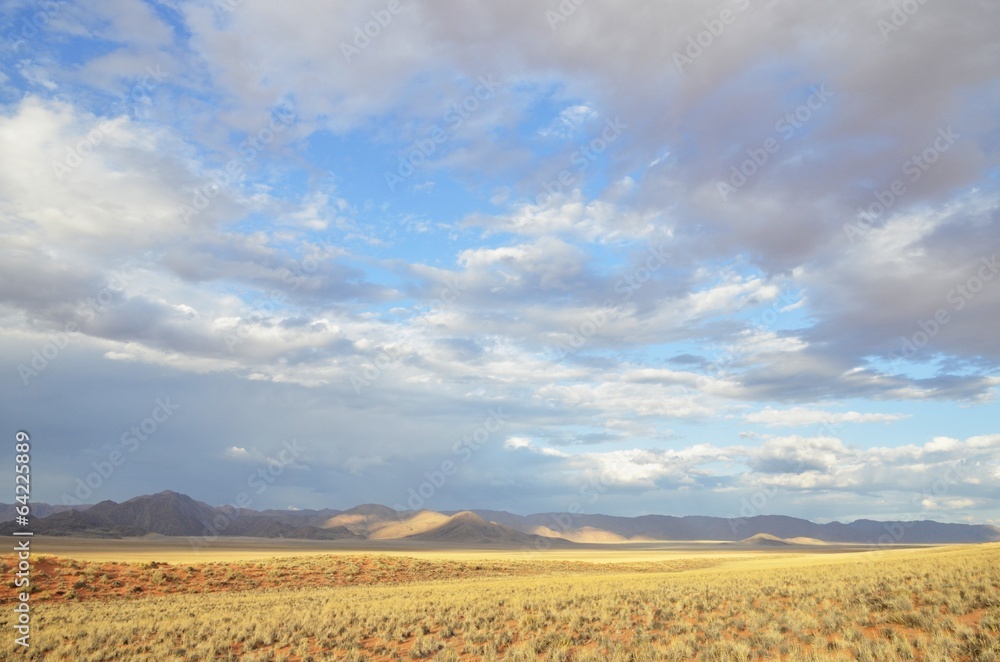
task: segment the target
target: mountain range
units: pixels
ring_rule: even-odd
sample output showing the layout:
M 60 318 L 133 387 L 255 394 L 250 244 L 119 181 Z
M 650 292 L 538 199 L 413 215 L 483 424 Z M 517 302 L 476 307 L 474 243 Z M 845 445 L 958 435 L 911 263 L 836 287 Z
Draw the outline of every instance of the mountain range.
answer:
M 557 536 L 576 542 L 669 541 L 739 541 L 762 533 L 785 539 L 806 538 L 832 543 L 875 544 L 894 544 L 975 543 L 1000 541 L 1000 528 L 989 525 L 956 524 L 931 521 L 879 521 L 863 519 L 847 523 L 835 522 L 820 524 L 803 519 L 777 515 L 759 515 L 746 518 L 725 518 L 705 516 L 683 516 L 647 515 L 635 517 L 624 517 L 594 514 L 551 513 L 522 516 L 500 511 L 474 510 L 483 518 L 524 531 L 546 536 Z
M 869 544 L 927 544 L 1000 542 L 1000 528 L 988 525 L 955 524 L 930 521 L 887 521 L 861 520 L 820 524 L 794 517 L 765 515 L 736 519 L 701 516 L 678 517 L 661 515 L 626 517 L 592 514 L 548 513 L 521 516 L 504 511 L 484 510 L 458 511 L 399 511 L 381 505 L 365 504 L 346 510 L 251 510 L 228 506 L 214 507 L 171 490 L 139 497 L 120 503 L 105 501 L 89 506 L 53 506 L 32 503 L 33 518 L 28 529 L 39 535 L 103 537 L 126 537 L 156 534 L 167 536 L 199 536 L 214 535 L 322 540 L 404 540 L 462 544 L 511 545 L 636 542 L 647 541 L 748 541 L 764 545 L 838 543 Z M 8 535 L 22 527 L 16 526 L 14 506 L 0 504 L 0 534 Z

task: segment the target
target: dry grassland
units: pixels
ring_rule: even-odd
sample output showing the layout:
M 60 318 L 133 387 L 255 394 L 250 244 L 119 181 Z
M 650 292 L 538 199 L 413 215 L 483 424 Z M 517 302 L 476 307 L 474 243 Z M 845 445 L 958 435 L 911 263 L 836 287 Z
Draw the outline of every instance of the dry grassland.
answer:
M 590 563 L 578 560 L 497 558 L 479 560 L 421 559 L 385 554 L 316 555 L 241 562 L 186 564 L 88 562 L 51 557 L 35 559 L 32 646 L 28 651 L 14 651 L 10 585 L 0 595 L 1 659 L 101 660 L 601 660 L 954 660 L 997 661 L 1000 651 L 1000 544 L 845 554 L 698 554 L 656 562 Z M 3 557 L 8 578 L 13 559 Z

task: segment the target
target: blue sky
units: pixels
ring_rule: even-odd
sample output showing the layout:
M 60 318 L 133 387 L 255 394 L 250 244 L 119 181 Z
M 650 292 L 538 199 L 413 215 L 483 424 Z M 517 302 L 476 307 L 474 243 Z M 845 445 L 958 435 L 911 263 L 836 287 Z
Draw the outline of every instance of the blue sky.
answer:
M 3 7 L 0 79 L 0 327 L 3 421 L 34 436 L 34 499 L 51 502 L 118 500 L 171 488 L 213 504 L 231 503 L 260 469 L 274 470 L 254 508 L 349 507 L 366 501 L 397 505 L 421 493 L 419 507 L 504 509 L 522 513 L 567 510 L 588 486 L 601 486 L 587 512 L 739 515 L 753 497 L 757 512 L 826 520 L 868 517 L 1000 523 L 1000 432 L 997 415 L 1000 96 L 996 6 L 975 2 L 960 13 L 929 3 L 892 31 L 890 2 L 813 7 L 741 2 L 587 3 L 562 16 L 558 3 L 402 2 L 395 14 L 379 3 L 113 2 L 8 2 Z M 289 465 L 274 460 L 292 441 L 303 449 Z

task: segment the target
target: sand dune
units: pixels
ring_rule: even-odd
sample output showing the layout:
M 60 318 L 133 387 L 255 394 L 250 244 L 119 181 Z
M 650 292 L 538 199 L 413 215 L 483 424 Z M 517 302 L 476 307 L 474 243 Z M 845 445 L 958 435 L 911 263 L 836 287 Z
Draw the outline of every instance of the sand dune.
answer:
M 830 544 L 820 539 L 802 536 L 790 538 L 782 538 L 769 534 L 761 533 L 739 541 L 732 544 L 756 546 L 773 547 L 801 546 L 805 545 L 814 546 L 824 546 Z
M 808 537 L 803 537 L 799 537 L 789 538 L 785 539 L 790 543 L 804 545 L 828 545 L 829 543 L 819 539 Z
M 745 545 L 775 547 L 789 546 L 793 543 L 779 537 L 763 533 L 761 533 L 739 541 L 734 544 Z
M 580 543 L 612 543 L 629 541 L 624 536 L 608 531 L 588 526 L 558 531 L 546 526 L 536 526 L 528 529 L 528 533 L 550 538 L 560 538 Z
M 401 539 L 431 531 L 449 521 L 449 516 L 429 510 L 413 511 L 397 511 L 383 506 L 366 504 L 344 512 L 327 520 L 324 527 L 342 526 L 356 534 L 371 540 L 390 540 Z
M 488 522 L 470 511 L 463 511 L 450 517 L 444 522 L 427 530 L 406 537 L 405 540 L 415 540 L 441 542 L 483 543 L 512 545 L 519 544 L 527 545 L 537 540 L 537 536 L 521 532 L 509 527 L 492 522 Z
M 447 522 L 450 518 L 446 515 L 437 512 L 422 510 L 403 520 L 386 523 L 371 534 L 368 539 L 377 540 L 399 539 L 408 537 L 429 531 Z

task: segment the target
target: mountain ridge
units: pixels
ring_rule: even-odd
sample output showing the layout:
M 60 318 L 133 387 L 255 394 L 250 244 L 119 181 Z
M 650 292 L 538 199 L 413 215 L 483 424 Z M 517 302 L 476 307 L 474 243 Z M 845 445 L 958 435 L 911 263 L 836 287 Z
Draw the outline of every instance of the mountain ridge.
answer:
M 627 517 L 598 514 L 540 513 L 524 516 L 497 510 L 473 509 L 461 511 L 400 511 L 378 504 L 362 504 L 348 510 L 254 510 L 227 505 L 216 507 L 167 489 L 157 494 L 138 496 L 120 503 L 108 500 L 96 504 L 66 507 L 31 504 L 32 513 L 47 513 L 41 518 L 33 518 L 29 529 L 38 534 L 107 537 L 128 537 L 155 534 L 170 536 L 195 536 L 214 535 L 327 540 L 399 540 L 528 545 L 542 540 L 587 543 L 712 540 L 721 542 L 760 541 L 770 537 L 790 541 L 797 539 L 818 543 L 887 544 L 938 544 L 1000 542 L 1000 528 L 991 525 L 944 523 L 931 520 L 887 521 L 860 519 L 845 523 L 837 521 L 820 524 L 803 519 L 779 515 L 757 515 L 746 518 L 726 518 L 703 516 L 646 515 Z M 0 533 L 9 534 L 16 530 L 13 505 L 0 504 Z
M 271 538 L 319 539 L 330 540 L 357 537 L 342 527 L 321 528 L 295 521 L 286 521 L 246 509 L 235 509 L 230 506 L 214 507 L 171 490 L 166 490 L 156 494 L 139 496 L 120 503 L 108 500 L 102 501 L 87 508 L 61 511 L 33 520 L 28 527 L 19 527 L 11 520 L 0 525 L 0 533 L 8 535 L 17 530 L 27 528 L 35 534 L 61 536 L 75 535 L 90 537 L 133 537 L 154 534 L 169 536 L 200 536 L 220 534 L 224 535 Z
M 524 516 L 493 510 L 472 510 L 484 517 L 493 517 L 500 523 L 523 531 L 534 530 L 542 526 L 549 527 L 563 537 L 581 534 L 585 529 L 605 531 L 631 541 L 653 540 L 676 541 L 716 540 L 733 542 L 753 537 L 758 534 L 766 534 L 785 539 L 810 538 L 832 543 L 877 544 L 896 544 L 975 543 L 1000 541 L 1000 528 L 986 524 L 961 524 L 936 522 L 932 520 L 884 521 L 860 519 L 845 523 L 837 521 L 821 524 L 784 515 L 757 515 L 746 518 L 727 518 L 704 516 L 643 515 L 635 517 L 626 517 L 596 514 L 542 513 Z

